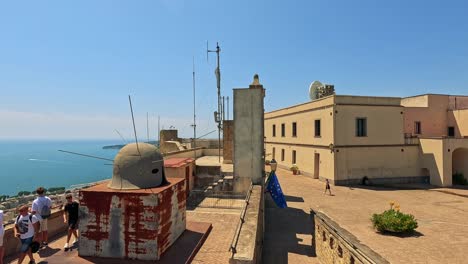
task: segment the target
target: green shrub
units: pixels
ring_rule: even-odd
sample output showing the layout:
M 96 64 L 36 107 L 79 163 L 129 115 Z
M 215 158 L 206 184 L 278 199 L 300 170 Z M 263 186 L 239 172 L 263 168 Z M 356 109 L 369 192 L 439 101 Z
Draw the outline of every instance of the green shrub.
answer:
M 468 185 L 468 181 L 467 180 L 462 173 L 456 172 L 455 172 L 452 177 L 452 183 L 456 185 Z
M 413 215 L 400 212 L 399 205 L 392 206 L 395 204 L 390 202 L 391 208 L 387 210 L 380 214 L 373 214 L 371 220 L 375 229 L 376 229 L 380 232 L 399 232 L 397 233 L 406 232 L 411 232 L 415 230 L 418 226 L 417 222 Z

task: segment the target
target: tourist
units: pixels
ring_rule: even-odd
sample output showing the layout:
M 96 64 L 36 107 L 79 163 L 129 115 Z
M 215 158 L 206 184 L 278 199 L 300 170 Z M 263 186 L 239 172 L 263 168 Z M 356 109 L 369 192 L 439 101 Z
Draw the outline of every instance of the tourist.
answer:
M 67 202 L 64 209 L 63 213 L 64 223 L 68 224 L 68 230 L 67 241 L 64 246 L 65 250 L 69 249 L 69 242 L 72 234 L 73 234 L 75 238 L 73 242 L 74 245 L 77 242 L 78 238 L 77 232 L 78 222 L 78 210 L 79 206 L 78 202 L 74 201 L 73 202 L 73 198 L 72 194 L 67 194 L 66 197 Z
M 0 210 L 0 264 L 4 264 L 3 263 L 4 247 L 3 246 L 4 233 L 3 218 L 3 212 L 4 211 Z
M 36 191 L 38 197 L 33 201 L 32 206 L 32 214 L 38 218 L 40 222 L 40 233 L 39 237 L 41 242 L 43 246 L 48 246 L 48 223 L 47 219 L 51 214 L 51 210 L 52 202 L 50 198 L 45 195 L 45 190 L 43 187 L 39 187 Z
M 18 264 L 21 264 L 27 254 L 30 260 L 29 264 L 34 264 L 35 262 L 32 251 L 30 246 L 33 241 L 35 235 L 38 230 L 39 232 L 39 221 L 37 217 L 33 215 L 28 212 L 28 206 L 24 205 L 19 208 L 19 214 L 16 218 L 14 232 L 15 230 L 15 236 L 21 240 L 20 255 L 18 260 Z
M 327 190 L 328 190 L 330 197 L 332 195 L 331 192 L 330 184 L 328 179 L 326 179 L 326 183 L 325 190 L 324 194 L 326 194 Z

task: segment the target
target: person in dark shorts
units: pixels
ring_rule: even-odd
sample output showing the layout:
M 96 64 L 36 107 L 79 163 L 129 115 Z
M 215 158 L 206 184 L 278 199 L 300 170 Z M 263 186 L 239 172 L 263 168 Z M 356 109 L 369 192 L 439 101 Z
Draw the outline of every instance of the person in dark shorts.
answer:
M 328 190 L 330 197 L 332 195 L 331 192 L 330 184 L 328 179 L 326 179 L 326 185 L 324 194 L 326 194 L 327 190 Z
M 64 213 L 63 215 L 64 219 L 64 223 L 68 223 L 68 230 L 67 241 L 64 246 L 66 250 L 70 248 L 69 243 L 72 233 L 75 237 L 75 238 L 73 242 L 74 245 L 78 240 L 78 236 L 77 232 L 78 224 L 78 210 L 79 206 L 78 202 L 74 201 L 73 202 L 73 198 L 72 194 L 67 194 L 66 197 L 67 202 L 64 209 Z

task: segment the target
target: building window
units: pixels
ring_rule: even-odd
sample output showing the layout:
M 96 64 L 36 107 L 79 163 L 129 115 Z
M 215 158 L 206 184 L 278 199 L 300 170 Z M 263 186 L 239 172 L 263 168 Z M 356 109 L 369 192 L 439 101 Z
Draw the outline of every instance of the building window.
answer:
M 292 124 L 292 135 L 293 137 L 297 137 L 297 124 L 298 123 L 294 122 Z
M 365 118 L 357 118 L 356 121 L 356 136 L 359 137 L 366 137 L 367 135 L 367 119 Z
M 450 137 L 454 137 L 455 135 L 455 131 L 454 127 L 448 127 L 448 136 Z
M 415 121 L 414 132 L 416 134 L 421 134 L 421 122 L 419 121 Z
M 272 125 L 272 136 L 275 137 L 276 137 L 276 125 Z
M 283 124 L 285 123 L 281 124 L 281 137 L 285 137 L 285 124 Z
M 315 125 L 314 123 L 315 129 L 315 137 L 320 137 L 321 135 L 321 121 L 319 120 L 315 120 Z
M 272 150 L 272 159 L 275 159 L 275 147 L 273 147 Z
M 281 151 L 281 161 L 284 161 L 285 155 L 285 151 L 283 148 Z
M 294 149 L 292 152 L 292 163 L 295 164 L 296 164 L 296 152 Z

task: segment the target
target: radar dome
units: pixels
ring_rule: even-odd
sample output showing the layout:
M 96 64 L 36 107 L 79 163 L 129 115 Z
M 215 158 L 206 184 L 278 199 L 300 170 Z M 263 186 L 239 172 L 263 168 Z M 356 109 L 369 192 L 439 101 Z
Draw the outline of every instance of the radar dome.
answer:
M 154 145 L 143 143 L 132 143 L 126 145 L 119 151 L 114 160 L 113 171 L 113 178 L 107 187 L 114 189 L 126 189 L 128 190 L 135 189 L 154 188 L 166 183 L 167 181 L 165 177 L 163 156 Z

